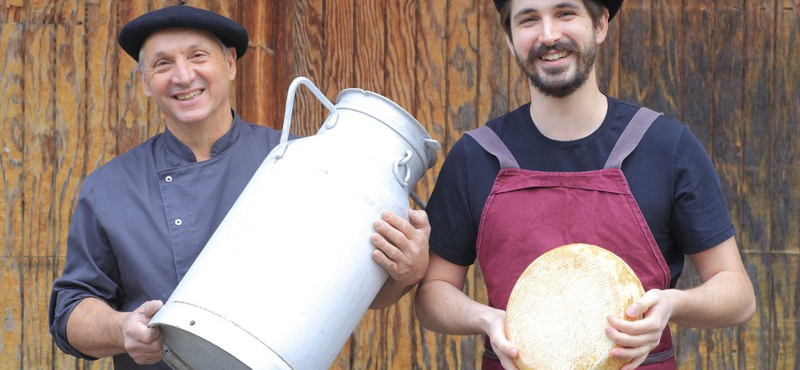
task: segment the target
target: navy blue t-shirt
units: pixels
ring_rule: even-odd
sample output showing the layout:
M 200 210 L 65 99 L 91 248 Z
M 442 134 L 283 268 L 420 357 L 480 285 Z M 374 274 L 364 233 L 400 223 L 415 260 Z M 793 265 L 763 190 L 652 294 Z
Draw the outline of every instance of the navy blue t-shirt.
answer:
M 683 268 L 684 255 L 697 253 L 715 246 L 734 235 L 734 230 L 715 170 L 706 151 L 685 125 L 662 116 L 655 121 L 645 134 L 639 145 L 623 163 L 622 168 L 634 196 L 670 269 L 673 288 Z M 469 135 L 464 135 L 451 149 L 443 165 L 427 207 L 432 229 L 430 247 L 433 252 L 452 263 L 464 266 L 471 265 L 476 259 L 476 243 L 481 213 L 500 168 L 498 160 L 486 151 Z M 553 172 L 593 171 L 602 169 L 612 149 L 638 108 L 634 106 L 609 97 L 607 114 L 601 126 L 589 136 L 573 141 L 558 141 L 547 138 L 537 129 L 530 115 L 530 103 L 486 123 L 509 149 L 523 169 Z

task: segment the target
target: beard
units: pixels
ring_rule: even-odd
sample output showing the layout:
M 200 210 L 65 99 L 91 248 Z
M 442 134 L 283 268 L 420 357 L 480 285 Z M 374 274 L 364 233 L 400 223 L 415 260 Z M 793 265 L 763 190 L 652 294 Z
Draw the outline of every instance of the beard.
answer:
M 582 51 L 573 41 L 565 40 L 549 46 L 541 45 L 531 50 L 524 61 L 517 54 L 515 58 L 518 64 L 533 86 L 544 95 L 556 98 L 563 98 L 573 93 L 587 81 L 595 62 L 597 51 L 597 45 L 590 41 Z M 543 72 L 538 71 L 535 63 L 549 51 L 564 51 L 576 54 L 579 58 L 574 72 L 569 76 L 560 76 L 567 72 L 568 67 L 554 68 L 545 68 Z

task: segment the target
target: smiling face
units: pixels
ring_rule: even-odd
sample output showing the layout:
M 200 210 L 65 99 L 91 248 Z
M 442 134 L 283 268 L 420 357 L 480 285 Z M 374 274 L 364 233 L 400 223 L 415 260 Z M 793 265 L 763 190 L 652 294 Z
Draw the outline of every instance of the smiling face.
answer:
M 579 0 L 513 0 L 511 5 L 510 22 L 510 34 L 507 38 L 508 46 L 533 87 L 546 96 L 562 98 L 570 95 L 585 84 L 588 79 L 594 77 L 594 64 L 596 57 L 598 44 L 604 40 L 607 30 L 607 10 L 598 22 L 594 22 L 583 1 Z
M 164 115 L 168 126 L 180 126 L 186 129 L 198 125 L 229 127 L 231 121 L 229 87 L 236 74 L 236 57 L 234 48 L 227 48 L 224 52 L 219 40 L 209 32 L 190 29 L 168 29 L 156 32 L 149 36 L 144 43 L 141 50 L 143 90 L 146 96 L 152 97 Z

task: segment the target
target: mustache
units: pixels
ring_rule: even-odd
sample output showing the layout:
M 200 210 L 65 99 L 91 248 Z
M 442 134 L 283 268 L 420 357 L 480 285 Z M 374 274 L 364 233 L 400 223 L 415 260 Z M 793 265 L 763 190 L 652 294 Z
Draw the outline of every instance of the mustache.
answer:
M 551 45 L 546 45 L 542 44 L 530 50 L 528 57 L 530 59 L 538 59 L 542 58 L 545 54 L 551 51 L 564 51 L 574 53 L 576 53 L 580 51 L 577 45 L 573 42 L 569 40 L 560 40 L 555 43 Z

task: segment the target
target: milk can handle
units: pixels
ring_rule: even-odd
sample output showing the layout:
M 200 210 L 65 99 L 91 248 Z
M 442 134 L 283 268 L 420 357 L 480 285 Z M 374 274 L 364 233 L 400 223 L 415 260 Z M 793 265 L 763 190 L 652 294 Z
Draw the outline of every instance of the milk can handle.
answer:
M 284 116 L 284 121 L 279 144 L 276 153 L 275 159 L 280 159 L 284 155 L 287 148 L 288 137 L 290 132 L 291 121 L 293 109 L 295 93 L 300 84 L 305 85 L 324 106 L 335 116 L 337 113 L 337 109 L 313 83 L 307 77 L 297 77 L 292 82 L 288 90 Z

